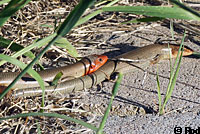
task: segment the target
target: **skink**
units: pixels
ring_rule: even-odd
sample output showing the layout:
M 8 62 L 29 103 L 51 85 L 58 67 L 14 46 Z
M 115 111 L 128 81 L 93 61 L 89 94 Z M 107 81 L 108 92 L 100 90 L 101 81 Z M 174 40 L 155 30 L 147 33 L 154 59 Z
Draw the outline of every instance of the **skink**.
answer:
M 57 95 L 70 93 L 70 92 L 82 90 L 86 88 L 90 88 L 98 84 L 106 79 L 109 79 L 112 73 L 117 72 L 127 73 L 132 72 L 139 70 L 140 70 L 140 68 L 144 69 L 149 66 L 149 65 L 154 64 L 162 60 L 169 59 L 170 55 L 169 53 L 171 53 L 172 58 L 173 58 L 177 57 L 177 53 L 179 48 L 179 46 L 173 45 L 169 45 L 169 48 L 167 44 L 161 45 L 157 44 L 155 45 L 150 45 L 136 49 L 121 55 L 118 56 L 114 59 L 128 59 L 133 61 L 132 63 L 115 60 L 110 60 L 100 68 L 92 74 L 80 77 L 72 80 L 66 81 L 61 83 L 56 86 L 47 86 L 45 89 L 45 93 L 48 94 L 52 94 Z M 27 96 L 34 96 L 41 95 L 42 91 L 39 87 L 37 88 L 33 88 L 21 89 L 14 91 L 13 95 L 14 97 Z M 184 48 L 183 56 L 191 55 L 193 52 L 192 50 L 188 48 Z
M 46 83 L 44 84 L 47 86 L 49 85 L 48 82 L 52 82 L 55 76 L 60 72 L 64 73 L 63 74 L 61 78 L 61 81 L 66 78 L 69 77 L 77 78 L 78 77 L 90 74 L 98 69 L 104 64 L 107 62 L 108 57 L 104 55 L 91 55 L 89 56 L 84 58 L 78 62 L 74 64 L 62 67 L 40 71 L 38 72 L 39 74 Z M 15 85 L 13 88 L 21 88 L 19 89 L 34 87 L 39 87 L 38 82 L 36 81 L 27 74 L 21 78 Z M 9 72 L 5 73 L 0 73 L 0 94 L 6 86 L 13 81 L 13 79 L 20 73 L 16 72 L 14 73 L 12 72 Z

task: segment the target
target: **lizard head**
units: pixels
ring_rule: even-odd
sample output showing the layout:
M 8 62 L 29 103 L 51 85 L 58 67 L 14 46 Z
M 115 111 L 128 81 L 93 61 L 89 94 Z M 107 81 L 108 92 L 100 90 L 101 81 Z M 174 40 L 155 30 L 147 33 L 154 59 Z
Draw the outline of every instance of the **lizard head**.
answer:
M 90 74 L 96 71 L 97 70 L 107 62 L 108 58 L 106 55 L 90 55 L 91 56 L 88 56 L 89 61 L 90 59 L 90 65 L 89 72 L 86 74 Z
M 174 58 L 178 56 L 179 47 L 181 46 L 175 45 L 170 45 L 170 47 L 172 50 L 172 57 Z M 184 46 L 183 51 L 183 56 L 187 56 L 192 55 L 194 51 L 190 48 L 186 46 Z M 181 52 L 179 55 L 180 57 Z
M 176 58 L 178 55 L 179 47 L 181 46 L 177 45 L 169 45 L 169 48 L 168 45 L 165 46 L 167 47 L 162 48 L 162 52 L 164 55 L 164 59 L 169 59 L 170 58 L 169 53 L 171 53 L 171 58 Z M 190 48 L 186 46 L 184 46 L 183 51 L 182 57 L 183 56 L 187 56 L 192 55 L 194 51 Z M 182 53 L 179 53 L 179 57 L 180 55 Z

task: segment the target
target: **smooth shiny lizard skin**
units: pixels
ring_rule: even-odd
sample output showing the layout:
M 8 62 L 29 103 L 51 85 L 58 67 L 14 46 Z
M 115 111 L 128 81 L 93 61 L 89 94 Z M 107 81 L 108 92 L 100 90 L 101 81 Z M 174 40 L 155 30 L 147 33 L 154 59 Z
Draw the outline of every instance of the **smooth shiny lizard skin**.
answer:
M 46 87 L 47 86 L 49 85 L 48 82 L 52 82 L 55 76 L 60 72 L 64 73 L 63 74 L 61 78 L 61 81 L 69 77 L 70 78 L 76 78 L 93 73 L 95 71 L 101 67 L 101 66 L 107 62 L 108 58 L 107 56 L 103 55 L 91 55 L 87 57 L 86 57 L 74 64 L 62 67 L 40 71 L 38 72 L 39 74 L 45 82 Z M 13 88 L 13 89 L 18 88 L 22 89 L 25 88 L 35 87 L 39 87 L 39 85 L 37 81 L 36 81 L 27 74 L 21 78 L 15 85 Z M 0 73 L 0 94 L 6 87 L 6 86 L 10 84 L 19 73 L 20 72 L 9 72 L 5 73 Z
M 83 76 L 82 77 L 67 81 L 61 83 L 56 86 L 51 86 L 45 87 L 45 93 L 48 94 L 60 95 L 61 94 L 67 94 L 71 92 L 76 91 L 82 90 L 86 88 L 90 88 L 93 86 L 98 84 L 107 79 L 115 72 L 121 72 L 124 74 L 136 71 L 138 71 L 147 67 L 151 65 L 159 62 L 163 60 L 169 59 L 170 55 L 169 55 L 171 51 L 172 58 L 178 57 L 177 56 L 177 51 L 179 48 L 179 46 L 173 45 L 169 45 L 169 49 L 167 44 L 161 45 L 157 44 L 153 44 L 147 46 L 132 50 L 132 51 L 125 53 L 114 58 L 115 60 L 110 60 L 95 72 L 89 75 Z M 35 96 L 43 94 L 41 88 L 37 87 L 38 88 L 31 88 L 15 90 L 13 94 L 12 93 L 12 97 Z M 194 52 L 190 49 L 185 47 L 184 49 L 183 56 L 187 56 L 192 54 Z M 121 58 L 126 59 L 133 60 L 133 62 L 127 62 L 121 61 L 116 59 L 123 59 Z

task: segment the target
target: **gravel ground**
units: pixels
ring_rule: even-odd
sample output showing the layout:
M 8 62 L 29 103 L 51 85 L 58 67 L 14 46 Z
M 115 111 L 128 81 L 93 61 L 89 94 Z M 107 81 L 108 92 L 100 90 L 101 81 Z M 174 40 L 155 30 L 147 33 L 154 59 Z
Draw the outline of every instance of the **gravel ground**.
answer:
M 185 114 L 176 114 L 160 116 L 152 115 L 138 116 L 134 116 L 122 118 L 116 116 L 114 117 L 109 117 L 105 129 L 104 129 L 107 134 L 183 134 L 188 133 L 186 134 L 191 134 L 195 132 L 199 133 L 198 129 L 200 125 L 200 118 L 199 114 L 187 113 L 183 113 Z

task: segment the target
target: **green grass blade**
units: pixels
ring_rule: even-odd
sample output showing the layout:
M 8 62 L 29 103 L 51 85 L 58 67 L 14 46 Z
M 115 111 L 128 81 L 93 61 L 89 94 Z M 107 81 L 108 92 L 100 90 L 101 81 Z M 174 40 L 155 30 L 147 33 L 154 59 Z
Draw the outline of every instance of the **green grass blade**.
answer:
M 37 121 L 37 134 L 41 134 L 40 125 Z
M 186 34 L 184 31 L 184 36 L 183 36 L 181 44 L 179 48 L 179 49 L 174 66 L 173 70 L 172 71 L 172 77 L 170 77 L 170 78 L 167 90 L 166 95 L 164 99 L 164 101 L 162 107 L 162 113 L 164 113 L 164 110 L 165 106 L 167 103 L 169 99 L 170 98 L 174 88 L 178 74 L 178 73 L 180 69 L 180 65 L 182 58 L 183 48 L 183 44 Z M 177 64 L 178 61 L 178 66 Z M 179 54 L 181 53 L 181 55 Z M 179 56 L 180 55 L 180 58 Z
M 99 128 L 98 129 L 97 134 L 102 134 L 103 130 L 104 127 L 109 114 L 109 112 L 111 108 L 114 98 L 116 95 L 121 82 L 123 77 L 123 75 L 124 74 L 120 73 L 118 74 L 118 78 L 114 86 L 112 91 L 112 95 L 108 106 L 105 113 Z
M 95 0 L 81 0 L 79 3 L 73 10 L 65 20 L 59 28 L 57 32 L 58 36 L 63 36 L 67 34 L 73 27 L 77 22 L 86 9 L 93 3 L 94 3 Z
M 166 97 L 168 93 L 170 92 L 171 89 L 170 88 L 172 83 L 172 81 L 176 71 L 177 64 L 179 60 L 179 56 L 176 57 L 176 60 L 175 60 L 174 67 L 173 68 L 171 67 L 171 65 L 170 65 L 170 68 L 172 68 L 171 72 L 170 72 L 170 80 L 169 80 L 169 84 L 167 89 L 167 92 L 166 92 Z M 177 55 L 179 55 L 181 51 L 182 46 L 184 41 L 185 37 L 186 36 L 184 32 L 184 35 L 182 39 L 181 45 L 180 44 L 179 50 Z M 170 61 L 171 62 L 171 61 Z M 170 63 L 171 64 L 171 63 Z M 165 102 L 165 101 L 164 101 Z
M 95 11 L 88 15 L 82 18 L 76 23 L 75 27 L 80 25 L 86 22 L 95 16 L 103 12 L 103 10 L 98 10 L 96 11 Z
M 193 52 L 193 54 L 192 55 L 196 57 L 200 58 L 200 52 Z
M 185 31 L 180 45 L 177 55 L 178 55 L 176 58 L 172 72 L 171 77 L 172 75 L 172 79 L 173 79 L 176 69 L 177 64 L 180 59 L 179 56 L 182 51 L 181 50 L 183 46 L 184 41 L 186 36 L 186 31 Z
M 119 1 L 121 0 L 114 0 L 112 1 L 108 4 L 104 7 L 107 7 L 112 6 L 113 5 Z
M 68 54 L 72 56 L 73 57 L 80 57 L 80 56 L 77 51 L 75 47 L 72 45 L 71 44 L 66 38 L 61 38 L 57 40 L 56 39 L 55 45 L 63 48 L 67 50 Z
M 171 79 L 169 83 L 171 83 L 173 76 L 173 72 L 172 59 L 172 54 L 173 53 L 169 52 L 170 57 L 169 62 L 170 60 L 170 79 Z M 168 94 L 169 90 L 169 89 L 168 87 L 166 94 Z M 168 43 L 168 47 L 169 49 L 169 45 Z M 175 66 L 174 65 L 174 67 L 175 67 Z
M 170 20 L 170 30 L 172 37 L 173 41 L 174 39 L 174 31 L 173 24 L 173 20 Z
M 112 92 L 112 96 L 115 97 L 117 93 L 119 87 L 121 83 L 123 76 L 122 72 L 121 74 L 120 72 L 118 75 L 118 78 L 113 88 Z
M 4 38 L 0 36 L 0 47 L 7 48 L 9 47 L 10 50 L 15 51 L 19 51 L 23 49 L 24 47 L 7 39 L 4 39 Z M 34 59 L 35 57 L 35 56 L 31 51 L 27 51 L 29 52 L 27 52 L 23 54 L 31 59 Z M 39 65 L 42 69 L 43 67 L 38 61 L 37 64 L 39 64 Z
M 0 5 L 10 2 L 10 0 L 1 0 L 0 3 Z
M 6 55 L 0 54 L 0 59 L 4 60 L 15 65 L 21 67 L 19 68 L 24 69 L 27 65 L 16 59 Z M 44 87 L 44 81 L 43 80 L 37 72 L 32 69 L 29 69 L 27 72 L 28 74 L 36 80 L 37 80 L 40 86 L 43 87 Z
M 95 16 L 103 12 L 104 11 L 100 9 L 96 11 L 95 11 L 88 15 L 82 18 L 76 23 L 75 27 L 80 25 L 86 22 Z M 106 7 L 111 6 L 119 1 L 120 0 L 115 0 L 113 1 L 112 1 L 108 4 L 105 6 L 103 7 Z
M 169 0 L 171 3 L 177 7 L 178 7 L 184 10 L 186 14 L 187 12 L 189 15 L 189 13 L 194 15 L 200 17 L 200 14 L 191 8 L 187 6 L 186 6 L 178 1 L 179 0 Z
M 7 6 L 0 12 L 0 27 L 3 26 L 3 25 L 8 19 L 10 17 L 17 11 L 20 9 L 29 2 L 32 0 L 11 0 Z
M 172 54 L 173 53 L 169 52 L 170 57 L 169 61 L 170 59 L 170 79 L 173 75 L 172 70 L 173 70 L 172 61 Z M 169 45 L 168 43 L 168 47 L 169 49 Z
M 50 85 L 53 86 L 57 85 L 59 80 L 60 80 L 63 75 L 62 71 L 61 73 L 60 71 L 55 77 Z
M 23 49 L 24 47 L 16 43 L 4 38 L 1 36 L 0 37 L 0 47 L 6 48 L 10 47 L 8 48 L 13 51 L 18 51 Z M 29 51 L 25 53 L 24 54 L 24 55 L 30 58 L 31 58 L 35 55 L 31 52 Z
M 162 99 L 160 89 L 160 83 L 158 74 L 158 70 L 157 68 L 157 73 L 156 77 L 157 85 L 158 96 L 159 106 L 159 113 L 162 114 L 161 112 L 162 104 Z
M 65 115 L 63 115 L 55 113 L 24 113 L 22 114 L 18 114 L 13 116 L 0 118 L 0 121 L 5 120 L 18 118 L 22 117 L 22 118 L 30 116 L 38 117 L 38 116 L 53 117 L 62 119 L 74 122 L 79 124 L 87 128 L 91 129 L 95 131 L 97 131 L 97 128 L 96 127 L 92 125 L 87 123 L 80 120 L 74 119 Z
M 121 23 L 124 24 L 131 23 L 135 23 L 148 22 L 153 22 L 165 19 L 166 18 L 156 17 L 147 17 L 145 18 L 135 19 L 130 21 L 124 22 Z
M 171 7 L 153 6 L 134 6 L 136 7 L 128 6 L 114 6 L 112 7 L 103 7 L 102 9 L 103 11 L 120 12 L 132 13 L 142 15 L 152 16 L 157 17 L 169 18 L 180 19 L 191 20 L 195 20 L 200 21 L 200 16 L 191 12 L 188 11 L 178 7 Z
M 182 52 L 181 50 L 181 53 L 178 64 L 176 71 L 173 77 L 172 82 L 170 85 L 170 89 L 167 95 L 166 96 L 165 100 L 163 104 L 164 108 L 166 104 L 171 96 L 172 93 L 175 86 L 176 80 L 179 72 L 182 59 L 183 50 Z M 182 48 L 184 48 L 183 46 Z
M 20 56 L 28 52 L 34 48 L 36 47 L 39 48 L 45 45 L 56 36 L 56 33 L 55 33 L 51 35 L 33 44 L 24 48 L 17 52 L 13 55 L 10 57 L 17 58 L 19 56 Z M 0 61 L 0 66 L 4 64 L 5 63 L 7 62 L 3 61 Z

